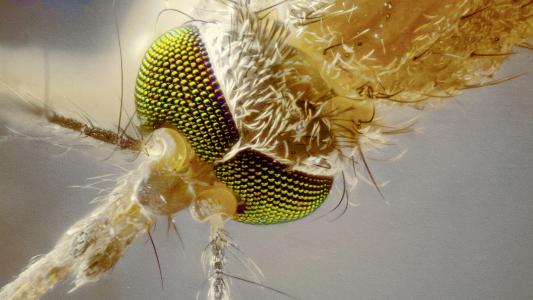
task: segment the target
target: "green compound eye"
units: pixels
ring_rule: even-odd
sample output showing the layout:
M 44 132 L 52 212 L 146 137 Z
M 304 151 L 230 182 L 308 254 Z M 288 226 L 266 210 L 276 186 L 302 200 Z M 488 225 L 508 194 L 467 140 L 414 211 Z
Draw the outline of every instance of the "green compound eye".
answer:
M 241 199 L 235 219 L 240 222 L 254 224 L 273 224 L 293 221 L 307 216 L 322 204 L 329 194 L 333 181 L 331 177 L 324 177 L 314 176 L 300 172 L 288 170 L 286 166 L 265 155 L 253 150 L 246 149 L 240 152 L 230 160 L 217 164 L 215 168 L 217 178 L 233 190 Z
M 135 89 L 136 107 L 143 126 L 147 127 L 156 128 L 168 123 L 174 124 L 188 139 L 196 153 L 205 161 L 214 161 L 223 157 L 236 142 L 239 137 L 237 129 L 215 77 L 209 61 L 208 55 L 199 33 L 195 27 L 180 27 L 167 32 L 156 40 L 147 52 L 141 66 L 138 76 Z
M 239 139 L 238 130 L 214 75 L 207 52 L 196 27 L 179 27 L 169 31 L 157 39 L 147 52 L 141 66 L 137 81 L 135 97 L 137 110 L 143 126 L 156 128 L 168 123 L 173 124 L 185 135 L 193 148 L 203 161 L 215 162 L 223 157 Z M 240 202 L 235 220 L 252 224 L 273 224 L 293 221 L 307 216 L 322 204 L 328 196 L 333 180 L 329 177 L 321 177 L 290 170 L 285 166 L 270 157 L 253 150 L 241 150 L 234 158 L 215 164 L 216 177 L 235 192 Z

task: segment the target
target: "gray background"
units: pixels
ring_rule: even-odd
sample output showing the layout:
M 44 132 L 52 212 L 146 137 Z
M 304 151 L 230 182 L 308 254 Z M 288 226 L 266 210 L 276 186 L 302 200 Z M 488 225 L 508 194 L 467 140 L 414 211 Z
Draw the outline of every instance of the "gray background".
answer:
M 372 187 L 362 183 L 349 195 L 353 205 L 340 220 L 329 222 L 339 211 L 317 221 L 313 217 L 294 223 L 271 226 L 253 226 L 230 222 L 228 230 L 241 249 L 259 265 L 266 278 L 263 283 L 302 299 L 533 299 L 533 108 L 533 75 L 529 73 L 514 80 L 492 87 L 468 91 L 441 107 L 424 111 L 417 125 L 424 133 L 397 136 L 398 147 L 409 149 L 402 159 L 394 162 L 371 161 L 371 169 L 380 181 L 391 181 L 384 189 L 384 201 Z M 0 144 L 0 285 L 7 283 L 25 266 L 31 257 L 47 252 L 66 228 L 95 207 L 90 202 L 97 192 L 69 187 L 87 183 L 86 178 L 118 171 L 107 161 L 77 150 L 61 154 L 63 149 L 38 141 L 11 138 Z M 0 25 L 0 79 L 19 91 L 30 92 L 39 98 L 45 98 L 42 45 L 47 45 L 53 79 L 48 94 L 56 108 L 64 108 L 74 101 L 85 110 L 105 110 L 108 115 L 116 115 L 119 86 L 116 42 L 109 1 L 76 1 L 84 10 L 83 14 L 71 20 L 68 13 L 53 17 L 66 25 L 81 22 L 85 26 L 49 26 L 45 33 L 40 25 Z M 65 282 L 43 299 L 193 299 L 203 280 L 199 255 L 207 243 L 208 227 L 193 221 L 186 211 L 174 216 L 184 240 L 184 252 L 175 234 L 166 232 L 166 220 L 161 220 L 154 235 L 162 264 L 165 287 L 161 289 L 156 263 L 151 247 L 144 237 L 136 241 L 111 273 L 103 279 L 69 294 L 70 284 Z M 155 16 L 164 3 L 147 7 L 136 0 L 129 5 L 123 2 L 118 9 L 125 48 L 126 91 L 132 87 L 137 65 L 144 45 L 135 39 L 137 31 L 147 33 L 144 40 L 149 42 Z M 233 289 L 241 299 L 287 299 L 273 293 L 241 283 L 235 283 Z M 531 52 L 515 56 L 498 76 L 530 71 L 533 62 Z M 12 116 L 3 118 L 4 125 L 17 126 L 29 133 L 38 129 Z M 324 214 L 335 205 L 340 193 L 336 190 L 316 215 Z M 6 7 L 15 15 L 23 12 L 9 5 L 14 1 L 1 0 L 0 15 L 5 21 Z M 0 103 L 12 100 L 13 95 L 1 88 Z M 39 23 L 47 19 L 28 16 L 26 24 Z M 18 30 L 28 38 L 17 40 L 12 33 Z M 175 18 L 161 26 L 160 31 L 180 20 Z M 7 134 L 6 128 L 1 128 L 0 135 Z M 126 101 L 131 104 L 131 96 L 126 94 Z

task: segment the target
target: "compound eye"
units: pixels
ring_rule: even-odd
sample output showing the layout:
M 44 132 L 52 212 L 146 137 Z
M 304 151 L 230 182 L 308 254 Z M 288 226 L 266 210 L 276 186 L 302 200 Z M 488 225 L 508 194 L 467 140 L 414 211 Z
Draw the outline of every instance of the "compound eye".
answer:
M 136 108 L 143 126 L 154 129 L 167 124 L 172 124 L 186 136 L 196 153 L 205 161 L 214 161 L 223 157 L 236 142 L 239 136 L 235 123 L 226 103 L 224 96 L 215 77 L 205 46 L 196 27 L 190 26 L 173 29 L 160 36 L 151 46 L 146 53 L 139 72 L 135 90 Z
M 319 177 L 296 171 L 289 170 L 288 166 L 282 164 L 268 156 L 253 150 L 247 149 L 240 152 L 230 160 L 219 163 L 215 167 L 217 178 L 228 186 L 238 195 L 240 199 L 235 219 L 241 222 L 253 224 L 273 224 L 293 221 L 307 216 L 321 205 L 327 197 L 332 186 L 333 179 L 329 177 Z

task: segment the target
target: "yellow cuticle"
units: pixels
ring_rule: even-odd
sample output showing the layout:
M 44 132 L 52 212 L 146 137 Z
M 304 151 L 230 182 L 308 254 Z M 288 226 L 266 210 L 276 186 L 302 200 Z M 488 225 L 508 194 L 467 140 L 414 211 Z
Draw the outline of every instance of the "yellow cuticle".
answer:
M 221 183 L 216 183 L 216 184 L 199 192 L 196 196 L 194 204 L 191 208 L 191 212 L 196 219 L 201 222 L 207 222 L 211 223 L 221 219 L 226 220 L 231 218 L 236 214 L 237 206 L 237 199 L 233 192 L 225 185 Z
M 194 153 L 185 137 L 175 130 L 170 128 L 160 128 L 152 133 L 145 144 L 145 153 L 148 157 L 148 161 L 140 166 L 138 173 L 138 180 L 134 188 L 133 196 L 133 200 L 140 204 L 149 211 L 158 215 L 171 215 L 189 206 L 194 198 L 194 191 L 191 184 L 190 172 L 186 172 L 191 168 L 191 162 L 194 157 Z
M 154 170 L 165 171 L 171 173 L 179 173 L 185 171 L 189 166 L 194 155 L 191 147 L 187 140 L 178 131 L 168 128 L 162 128 L 155 131 L 154 132 L 145 145 L 146 154 L 151 158 L 150 168 Z
M 224 184 L 216 181 L 211 167 L 207 164 L 197 160 L 187 139 L 174 129 L 168 128 L 162 128 L 153 132 L 152 136 L 148 138 L 144 149 L 149 159 L 148 163 L 141 167 L 139 182 L 135 187 L 134 200 L 153 213 L 160 215 L 170 215 L 194 203 L 191 209 L 195 218 L 201 222 L 217 223 L 217 220 L 226 220 L 231 218 L 235 215 L 237 207 L 237 199 L 231 190 Z M 199 178 L 206 186 L 195 184 Z

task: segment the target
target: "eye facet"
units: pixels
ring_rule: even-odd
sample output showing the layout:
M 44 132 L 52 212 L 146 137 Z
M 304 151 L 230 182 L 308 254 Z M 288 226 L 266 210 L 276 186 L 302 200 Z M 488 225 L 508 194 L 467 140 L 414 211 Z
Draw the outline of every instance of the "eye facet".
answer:
M 254 224 L 272 224 L 293 221 L 307 216 L 322 204 L 329 194 L 333 181 L 331 177 L 324 177 L 314 176 L 301 172 L 288 170 L 288 167 L 261 153 L 250 149 L 245 149 L 229 160 L 215 165 L 215 171 L 218 179 L 223 182 L 235 192 L 240 198 L 239 204 L 235 218 L 237 221 Z
M 147 52 L 143 61 L 138 75 L 135 94 L 137 111 L 141 119 L 142 125 L 146 127 L 156 128 L 168 123 L 175 125 L 188 139 L 196 153 L 205 161 L 212 161 L 222 158 L 239 138 L 239 134 L 210 64 L 208 55 L 197 28 L 191 26 L 178 28 L 168 31 L 156 40 Z

